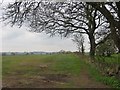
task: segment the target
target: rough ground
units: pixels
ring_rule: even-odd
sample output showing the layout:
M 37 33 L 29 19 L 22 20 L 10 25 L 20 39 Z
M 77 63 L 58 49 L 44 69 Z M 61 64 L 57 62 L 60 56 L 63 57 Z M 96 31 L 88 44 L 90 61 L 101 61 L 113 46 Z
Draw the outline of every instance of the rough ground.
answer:
M 86 68 L 84 67 L 80 73 L 81 73 L 79 77 L 70 77 L 72 76 L 65 74 L 67 75 L 61 74 L 53 74 L 39 75 L 32 77 L 24 78 L 26 77 L 21 77 L 19 74 L 19 73 L 13 76 L 10 76 L 6 78 L 3 78 L 3 87 L 7 87 L 22 88 L 20 87 L 25 88 L 33 87 L 36 88 L 63 88 L 61 87 L 65 88 L 66 87 L 67 89 L 67 85 L 69 88 L 69 86 L 73 88 L 109 88 L 109 87 L 99 82 L 97 82 L 91 78 Z M 66 84 L 70 82 L 74 83 L 73 84 L 73 87 L 71 83 L 71 85 L 68 85 Z
M 45 59 L 41 57 L 42 56 L 37 57 L 31 56 L 31 59 L 30 56 L 19 57 L 18 59 L 17 55 L 15 59 L 15 57 L 10 58 L 10 60 L 4 59 L 4 67 L 3 71 L 6 70 L 3 74 L 2 81 L 3 87 L 16 88 L 109 88 L 109 86 L 107 86 L 101 83 L 96 81 L 92 78 L 91 78 L 87 69 L 85 65 L 81 63 L 79 65 L 79 58 L 75 58 L 75 56 L 71 55 L 65 56 L 67 55 L 61 55 L 57 56 L 53 56 L 53 58 L 50 58 L 51 56 L 47 58 L 44 55 Z M 76 60 L 77 63 L 73 63 L 76 62 L 73 60 Z M 56 65 L 59 67 L 54 67 Z M 76 67 L 76 66 L 80 66 L 81 67 Z M 82 59 L 84 60 L 83 57 Z M 55 61 L 54 59 L 55 57 Z M 40 58 L 40 61 L 39 59 Z M 21 60 L 18 60 L 19 59 Z
M 82 72 L 79 77 L 80 78 L 75 77 L 77 78 L 73 78 L 75 82 L 76 86 L 76 88 L 110 88 L 110 87 L 101 83 L 96 81 L 92 78 L 90 76 L 87 70 L 88 69 L 83 68 L 81 72 Z

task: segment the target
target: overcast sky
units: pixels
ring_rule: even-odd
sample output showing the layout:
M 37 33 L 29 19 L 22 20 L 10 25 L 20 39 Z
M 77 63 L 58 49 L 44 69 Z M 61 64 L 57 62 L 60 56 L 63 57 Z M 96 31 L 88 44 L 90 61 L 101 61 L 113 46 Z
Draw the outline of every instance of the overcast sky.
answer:
M 2 48 L 0 48 L 0 51 L 8 52 L 11 51 L 16 51 L 14 52 L 20 51 L 24 52 L 25 51 L 58 51 L 62 50 L 71 51 L 77 51 L 76 43 L 75 45 L 72 40 L 70 39 L 72 38 L 62 38 L 57 36 L 51 37 L 50 36 L 45 34 L 46 33 L 37 33 L 29 32 L 27 29 L 29 28 L 22 26 L 24 27 L 18 28 L 17 26 L 11 27 L 10 26 L 10 25 L 5 26 L 3 23 L 0 23 L 0 41 L 2 44 Z M 88 41 L 85 43 L 86 49 L 87 52 L 89 50 Z M 5 3 L 3 4 L 6 4 L 7 0 L 5 0 Z M 2 12 L 0 9 L 0 13 Z

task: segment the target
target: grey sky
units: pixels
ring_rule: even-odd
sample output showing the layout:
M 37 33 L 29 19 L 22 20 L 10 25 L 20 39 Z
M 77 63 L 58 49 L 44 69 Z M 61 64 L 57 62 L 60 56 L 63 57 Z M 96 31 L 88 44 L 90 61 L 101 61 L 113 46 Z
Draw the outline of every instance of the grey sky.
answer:
M 72 38 L 62 38 L 57 36 L 53 37 L 49 37 L 51 36 L 44 34 L 46 33 L 33 33 L 26 30 L 27 28 L 28 27 L 23 27 L 19 28 L 16 26 L 12 27 L 8 26 L 10 25 L 4 26 L 2 22 L 0 25 L 0 34 L 2 31 L 2 34 L 0 36 L 0 41 L 2 44 L 2 48 L 0 48 L 0 51 L 58 51 L 62 50 L 71 51 L 76 51 L 77 49 L 76 44 L 73 43 L 71 39 Z M 88 42 L 87 40 L 85 44 L 86 48 L 86 51 L 88 51 L 89 47 Z M 4 4 L 7 4 L 5 3 L 9 1 L 8 0 L 4 0 Z
M 6 27 L 2 27 L 2 37 L 1 36 L 0 38 L 2 38 L 2 47 L 2 51 L 58 51 L 62 49 L 65 50 L 69 50 L 73 51 L 77 50 L 76 46 L 75 45 L 71 40 L 70 38 L 64 38 L 60 39 L 62 38 L 56 36 L 54 37 L 48 37 L 50 36 L 43 33 L 33 33 L 26 30 L 25 27 L 19 28 L 15 27 L 5 26 Z

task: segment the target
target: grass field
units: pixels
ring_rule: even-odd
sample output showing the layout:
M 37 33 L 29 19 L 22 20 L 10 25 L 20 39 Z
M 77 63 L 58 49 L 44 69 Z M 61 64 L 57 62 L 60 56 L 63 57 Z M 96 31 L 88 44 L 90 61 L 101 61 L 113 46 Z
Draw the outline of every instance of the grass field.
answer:
M 93 67 L 89 64 L 85 62 L 86 58 L 77 56 L 78 55 L 72 54 L 54 54 L 52 55 L 34 55 L 10 56 L 3 56 L 2 59 L 2 69 L 3 87 L 24 87 L 49 88 L 88 88 L 86 87 L 95 88 L 93 87 L 97 88 L 102 87 L 100 88 L 111 87 L 119 87 L 119 81 L 114 78 L 110 81 L 107 81 L 111 78 L 101 76 L 99 72 L 100 71 L 97 71 L 95 67 Z M 115 84 L 113 81 L 113 80 L 116 82 Z M 103 82 L 101 83 L 98 82 Z M 106 78 L 108 79 L 105 79 Z M 108 85 L 105 85 L 106 84 Z
M 53 82 L 54 81 L 58 82 L 55 87 L 67 87 L 71 86 L 72 82 L 68 83 L 59 84 L 59 82 L 61 83 L 67 81 L 64 79 L 69 78 L 70 74 L 71 75 L 75 76 L 80 74 L 81 65 L 80 64 L 82 63 L 79 63 L 79 58 L 74 56 L 75 55 L 67 55 L 61 54 L 63 55 L 35 55 L 13 56 L 7 56 L 3 57 L 3 86 L 5 81 L 5 85 L 7 85 L 13 87 L 17 86 L 16 84 L 15 86 L 13 82 L 17 83 L 20 85 L 17 87 L 31 87 L 33 83 L 36 84 L 32 86 L 35 87 L 37 86 L 37 81 L 36 83 L 37 80 L 33 81 L 31 80 L 29 83 L 30 78 L 34 78 L 39 79 L 43 78 L 44 79 L 48 79 L 48 80 L 53 78 Z M 12 78 L 13 80 L 12 82 L 8 83 L 7 81 Z M 45 87 L 53 87 L 55 86 L 51 84 L 52 86 L 49 85 Z M 62 77 L 63 79 L 63 80 L 61 79 Z M 43 86 L 44 85 L 40 86 L 43 87 Z M 18 81 L 15 80 L 17 79 Z M 68 75 L 69 73 L 69 77 Z M 47 78 L 44 78 L 45 77 Z

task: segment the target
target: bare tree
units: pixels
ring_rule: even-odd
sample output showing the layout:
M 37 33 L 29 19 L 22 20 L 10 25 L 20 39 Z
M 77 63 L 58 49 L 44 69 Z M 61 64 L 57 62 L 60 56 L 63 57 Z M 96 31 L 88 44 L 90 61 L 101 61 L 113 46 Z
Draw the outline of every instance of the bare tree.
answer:
M 120 1 L 118 2 L 98 2 L 94 3 L 96 2 L 90 2 L 92 3 L 88 2 L 86 3 L 88 4 L 100 11 L 106 18 L 110 25 L 110 30 L 113 37 L 112 38 L 114 41 L 116 45 L 119 50 L 119 54 L 120 52 Z
M 30 31 L 39 33 L 43 31 L 47 33 L 47 34 L 49 33 L 52 35 L 56 35 L 54 34 L 58 33 L 61 35 L 66 37 L 66 36 L 74 33 L 78 33 L 87 34 L 89 38 L 90 42 L 90 55 L 93 56 L 95 55 L 95 49 L 98 44 L 101 43 L 106 40 L 107 36 L 109 35 L 108 30 L 109 32 L 109 25 L 106 21 L 106 20 L 102 14 L 92 7 L 92 6 L 82 2 L 50 2 L 42 1 L 36 2 L 35 0 L 33 1 L 27 1 L 17 2 L 10 4 L 5 8 L 5 12 L 3 16 L 3 19 L 8 21 L 12 25 L 17 25 L 21 27 L 23 24 L 28 25 L 29 29 L 30 28 L 32 29 Z M 101 40 L 99 36 L 97 35 L 102 35 L 103 38 Z
M 84 54 L 84 38 L 82 34 L 81 33 L 79 34 L 74 35 L 74 38 L 71 40 L 77 44 L 77 47 L 80 53 Z

